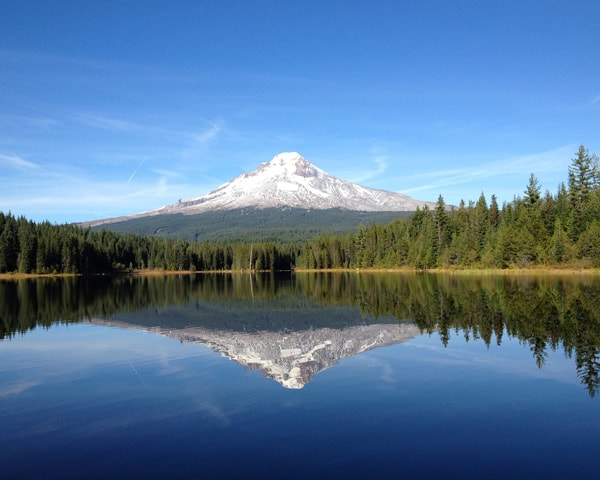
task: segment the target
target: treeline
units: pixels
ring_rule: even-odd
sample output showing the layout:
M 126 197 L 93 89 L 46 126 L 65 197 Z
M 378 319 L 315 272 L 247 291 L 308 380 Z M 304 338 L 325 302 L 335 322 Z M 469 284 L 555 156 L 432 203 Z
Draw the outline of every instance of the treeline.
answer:
M 169 239 L 131 234 L 119 234 L 108 230 L 96 231 L 72 225 L 53 225 L 48 222 L 37 224 L 24 218 L 0 212 L 0 272 L 45 273 L 106 273 L 136 269 L 188 270 L 195 271 L 240 270 L 269 270 L 349 268 L 382 268 L 405 267 L 420 269 L 444 268 L 494 268 L 552 266 L 600 267 L 600 173 L 597 156 L 581 146 L 568 169 L 568 183 L 561 183 L 555 195 L 547 191 L 543 196 L 537 178 L 532 173 L 523 195 L 499 208 L 495 195 L 488 204 L 483 192 L 477 202 L 462 203 L 456 208 L 449 208 L 440 194 L 435 209 L 419 209 L 410 217 L 399 218 L 387 224 L 360 227 L 357 232 L 344 235 L 322 235 L 301 244 L 266 242 L 193 242 L 183 239 Z
M 498 268 L 542 266 L 555 266 L 600 267 L 600 173 L 597 156 L 581 146 L 568 169 L 568 184 L 561 183 L 555 195 L 548 191 L 543 195 L 537 178 L 532 173 L 523 195 L 499 208 L 496 197 L 492 196 L 489 204 L 483 192 L 477 202 L 462 203 L 456 208 L 449 208 L 440 194 L 436 208 L 418 210 L 411 218 L 399 219 L 388 224 L 363 226 L 357 232 L 343 236 L 320 236 L 303 245 L 296 264 L 298 268 L 316 269 L 337 268 L 371 268 L 411 267 L 419 269 L 463 267 L 478 268 Z
M 73 225 L 54 225 L 47 222 L 37 224 L 22 217 L 16 218 L 12 215 L 0 213 L 0 273 L 12 272 L 46 274 L 53 273 L 87 274 L 100 273 L 110 273 L 135 269 L 155 269 L 189 271 L 239 270 L 252 268 L 258 270 L 290 270 L 293 259 L 289 254 L 273 243 L 237 244 L 222 244 L 214 242 L 190 242 L 186 240 L 172 240 L 156 237 L 149 237 L 133 234 L 119 234 L 108 230 L 94 231 Z

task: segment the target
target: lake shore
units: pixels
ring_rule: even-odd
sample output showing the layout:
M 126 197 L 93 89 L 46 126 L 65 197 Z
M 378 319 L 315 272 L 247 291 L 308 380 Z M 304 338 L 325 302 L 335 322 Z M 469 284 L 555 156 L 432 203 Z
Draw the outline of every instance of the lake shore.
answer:
M 584 275 L 600 275 L 600 269 L 590 268 L 562 267 L 552 267 L 544 268 L 539 266 L 530 268 L 509 268 L 505 269 L 475 268 L 468 268 L 462 269 L 452 268 L 418 269 L 401 267 L 393 268 L 361 268 L 311 269 L 295 269 L 291 272 L 300 273 L 381 273 L 416 274 L 436 274 L 465 275 Z M 241 270 L 217 270 L 205 271 L 152 269 L 154 270 L 136 270 L 125 272 L 117 272 L 103 275 L 125 275 L 148 276 L 181 275 L 206 274 L 226 274 L 249 273 L 247 269 Z M 42 274 L 13 272 L 0 274 L 0 280 L 14 280 L 43 278 L 74 277 L 83 275 L 62 273 L 52 274 Z M 264 273 L 269 271 L 260 271 Z
M 17 280 L 26 279 L 49 278 L 75 277 L 80 275 L 76 274 L 58 273 L 46 274 L 28 273 L 13 272 L 9 273 L 0 273 L 0 280 Z

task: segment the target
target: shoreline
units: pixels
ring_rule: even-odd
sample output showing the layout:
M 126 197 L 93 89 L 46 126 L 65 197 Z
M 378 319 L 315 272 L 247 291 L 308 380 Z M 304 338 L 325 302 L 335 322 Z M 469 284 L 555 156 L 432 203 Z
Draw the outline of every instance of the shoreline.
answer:
M 516 275 L 600 275 L 600 268 L 556 267 L 509 268 L 505 269 L 481 268 L 467 268 L 463 269 L 451 268 L 419 269 L 400 267 L 393 268 L 346 268 L 324 269 L 304 269 L 284 270 L 293 273 L 338 273 L 375 274 L 386 273 L 409 274 L 434 274 L 467 275 L 501 275 L 505 276 Z M 89 276 L 119 276 L 123 275 L 140 276 L 192 275 L 199 274 L 203 275 L 216 274 L 247 274 L 252 272 L 246 269 L 240 270 L 213 270 L 203 271 L 181 270 L 137 270 L 121 272 L 93 274 Z M 14 280 L 48 278 L 81 277 L 86 275 L 63 273 L 43 274 L 11 272 L 11 273 L 0 273 L 0 281 L 7 280 Z M 262 270 L 251 273 L 268 273 L 270 270 Z M 275 271 L 274 273 L 280 273 L 285 271 Z

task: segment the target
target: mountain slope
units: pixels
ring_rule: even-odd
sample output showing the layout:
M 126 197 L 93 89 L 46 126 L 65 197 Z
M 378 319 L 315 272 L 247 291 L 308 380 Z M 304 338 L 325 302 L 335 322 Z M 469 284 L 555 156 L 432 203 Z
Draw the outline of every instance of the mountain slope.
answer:
M 176 214 L 166 214 L 138 217 L 123 221 L 95 226 L 93 229 L 107 228 L 115 232 L 124 234 L 131 233 L 146 236 L 157 236 L 174 239 L 185 239 L 189 241 L 244 242 L 249 240 L 260 242 L 292 243 L 309 241 L 320 234 L 341 235 L 358 230 L 361 225 L 380 224 L 388 223 L 399 217 L 411 215 L 411 212 L 363 212 L 338 209 L 328 209 L 324 210 L 281 207 L 258 209 L 254 208 L 214 211 L 190 215 Z
M 367 188 L 332 176 L 312 164 L 296 152 L 278 154 L 269 162 L 261 164 L 256 170 L 250 173 L 244 173 L 204 196 L 187 200 L 181 200 L 177 203 L 135 215 L 85 222 L 83 226 L 95 226 L 152 216 L 177 214 L 192 215 L 209 212 L 226 211 L 238 209 L 264 209 L 286 207 L 323 210 L 332 209 L 366 212 L 409 212 L 426 205 L 433 207 L 433 203 L 418 201 L 399 193 Z

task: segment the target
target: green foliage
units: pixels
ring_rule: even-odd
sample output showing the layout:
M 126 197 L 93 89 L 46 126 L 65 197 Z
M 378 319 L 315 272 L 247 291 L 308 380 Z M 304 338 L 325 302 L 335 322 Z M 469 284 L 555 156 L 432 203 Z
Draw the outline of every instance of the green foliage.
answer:
M 530 208 L 535 208 L 539 204 L 541 196 L 541 190 L 539 186 L 539 182 L 536 176 L 532 173 L 531 173 L 527 187 L 524 193 L 524 201 L 526 206 Z
M 133 269 L 190 270 L 213 271 L 237 269 L 289 270 L 295 261 L 297 247 L 293 245 L 282 247 L 272 242 L 253 242 L 252 265 L 248 245 L 244 243 L 189 242 L 183 239 L 174 240 L 157 237 L 146 237 L 134 234 L 119 234 L 108 230 L 94 231 L 73 225 L 52 225 L 47 222 L 36 224 L 22 218 L 16 219 L 10 214 L 0 214 L 0 273 L 13 272 L 46 274 L 53 273 L 87 274 L 129 271 Z
M 344 266 L 354 268 L 384 268 L 405 266 L 420 269 L 440 267 L 496 268 L 575 265 L 579 267 L 600 267 L 600 247 L 598 227 L 600 223 L 600 183 L 598 177 L 598 161 L 596 155 L 591 155 L 581 146 L 569 169 L 569 189 L 562 183 L 555 196 L 548 192 L 542 197 L 538 179 L 531 173 L 523 198 L 518 198 L 499 209 L 495 195 L 489 206 L 483 192 L 476 203 L 462 201 L 457 208 L 447 208 L 441 194 L 434 211 L 419 209 L 409 218 L 398 219 L 386 225 L 363 227 L 353 236 L 343 242 L 341 237 L 320 238 L 318 247 L 313 243 L 304 244 L 299 257 L 299 265 L 306 268 L 319 268 L 318 262 L 309 259 L 326 258 L 326 244 L 342 245 L 335 255 L 348 260 Z M 345 248 L 352 250 L 349 255 Z
M 589 263 L 593 267 L 600 268 L 600 220 L 594 220 L 586 229 L 579 238 L 577 248 L 580 258 Z
M 133 233 L 138 235 L 174 239 L 185 239 L 191 242 L 219 242 L 223 243 L 250 242 L 273 242 L 281 244 L 297 244 L 312 240 L 316 236 L 325 233 L 329 235 L 342 235 L 374 222 L 378 224 L 389 222 L 401 216 L 409 216 L 411 212 L 359 212 L 339 209 L 311 210 L 296 208 L 269 208 L 267 209 L 239 209 L 210 212 L 192 215 L 160 215 L 138 218 L 122 222 L 91 228 L 95 230 L 108 229 L 122 234 Z

